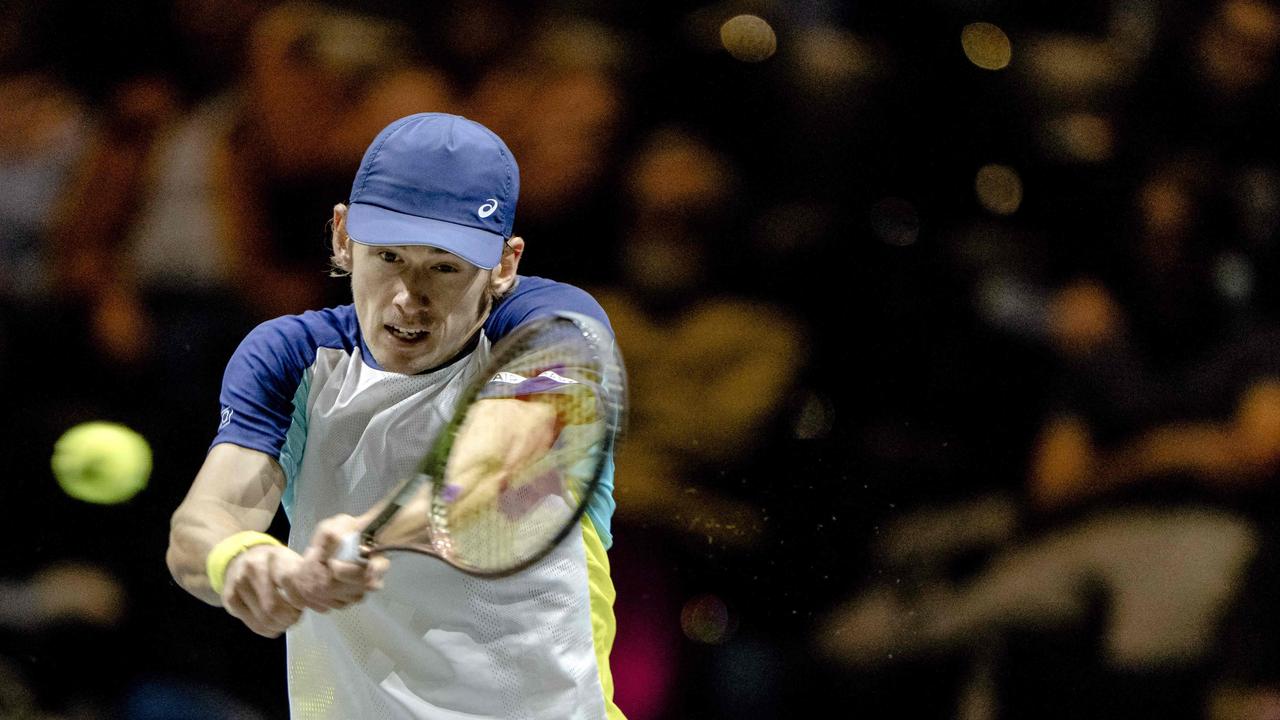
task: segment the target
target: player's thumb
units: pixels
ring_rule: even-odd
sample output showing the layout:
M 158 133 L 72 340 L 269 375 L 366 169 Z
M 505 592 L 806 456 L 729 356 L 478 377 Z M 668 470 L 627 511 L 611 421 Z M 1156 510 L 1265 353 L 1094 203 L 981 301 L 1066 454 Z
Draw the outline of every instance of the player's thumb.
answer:
M 322 521 L 318 524 L 307 553 L 315 549 L 319 554 L 317 558 L 319 562 L 326 562 L 333 557 L 340 547 L 344 536 L 354 528 L 355 520 L 351 515 L 339 514 Z

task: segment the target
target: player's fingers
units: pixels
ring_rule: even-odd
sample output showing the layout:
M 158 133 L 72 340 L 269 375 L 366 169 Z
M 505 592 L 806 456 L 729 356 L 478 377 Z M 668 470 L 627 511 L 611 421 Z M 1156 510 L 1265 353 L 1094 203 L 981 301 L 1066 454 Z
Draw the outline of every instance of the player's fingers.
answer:
M 275 638 L 280 636 L 286 628 L 274 623 L 263 622 L 255 616 L 252 616 L 239 619 L 254 633 L 267 638 Z
M 309 609 L 324 612 L 334 608 L 334 590 L 337 585 L 327 565 L 319 559 L 320 551 L 314 547 L 307 551 L 291 579 L 290 588 L 295 594 Z
M 247 606 L 244 602 L 237 594 L 227 592 L 223 594 L 222 601 L 223 608 L 231 616 L 248 624 L 258 622 L 253 617 Z
M 353 586 L 338 586 L 325 598 L 324 603 L 331 609 L 340 609 L 347 606 L 361 601 L 365 593 L 363 589 Z
M 269 576 L 280 600 L 290 607 L 300 611 L 306 608 L 306 604 L 298 590 L 295 582 L 296 574 L 301 564 L 300 559 L 293 553 L 286 555 L 276 553 L 269 558 L 270 568 Z
M 323 614 L 335 609 L 340 609 L 350 603 L 343 598 L 330 594 L 320 598 L 314 598 L 307 603 L 309 609 Z
M 243 593 L 232 590 L 224 593 L 223 602 L 224 609 L 233 617 L 239 620 L 254 633 L 269 638 L 277 637 L 282 632 L 282 628 L 278 628 L 266 621 L 254 607 L 251 599 L 245 597 Z
M 298 620 L 300 616 L 300 610 L 284 600 L 271 576 L 269 568 L 255 565 L 248 574 L 251 595 L 246 601 L 262 625 L 278 633 Z
M 273 608 L 262 623 L 266 636 L 271 637 L 276 637 L 298 622 L 301 617 L 301 610 L 285 602 L 277 597 L 273 604 Z
M 333 603 L 339 602 L 348 604 L 360 602 L 369 590 L 362 578 L 359 582 L 343 583 L 336 582 L 330 589 L 328 600 Z
M 323 549 L 314 545 L 307 548 L 302 557 L 302 561 L 296 574 L 313 584 L 325 584 L 331 581 L 331 573 L 328 566 L 328 559 L 325 555 Z
M 322 551 L 317 548 L 310 548 L 304 557 L 298 576 L 300 593 L 307 602 L 309 607 L 319 610 L 339 609 L 362 599 L 368 584 L 362 576 L 367 566 L 360 564 L 346 563 L 334 560 L 320 561 Z
M 376 555 L 369 559 L 366 569 L 366 587 L 370 590 L 379 590 L 383 588 L 385 575 L 390 566 L 390 560 L 384 556 Z
M 366 583 L 367 564 L 353 563 L 330 559 L 326 564 L 334 579 L 340 584 L 363 587 Z
M 283 602 L 300 611 L 308 608 L 315 609 L 309 601 L 303 585 L 299 583 L 298 573 L 296 572 L 281 577 L 275 581 L 276 591 Z
M 325 559 L 331 558 L 337 551 L 347 533 L 354 529 L 356 521 L 351 515 L 339 514 L 322 521 L 318 524 L 309 549 L 313 548 L 319 551 L 321 557 Z
M 287 549 L 284 553 L 268 545 L 248 549 L 235 559 L 229 567 L 223 601 L 229 612 L 247 625 L 256 633 L 268 636 L 277 635 L 300 618 L 301 609 L 283 599 L 279 591 L 275 577 L 287 574 L 288 561 L 297 556 Z
M 307 609 L 308 605 L 303 597 L 288 584 L 279 584 L 276 589 L 281 600 L 287 605 L 299 611 Z
M 258 633 L 268 637 L 276 637 L 298 621 L 301 615 L 301 611 L 285 602 L 277 594 L 272 600 L 260 600 L 257 611 L 252 613 L 253 624 L 252 628 Z M 254 604 L 250 603 L 251 609 Z
M 257 591 L 254 585 L 254 578 L 257 568 L 253 558 L 246 556 L 233 565 L 228 575 L 222 598 L 223 605 L 228 613 L 245 623 L 250 629 L 259 634 L 266 632 L 266 618 L 262 612 L 257 599 Z
M 332 608 L 325 597 L 314 592 L 307 588 L 295 584 L 281 588 L 283 600 L 292 606 L 300 609 L 308 609 L 323 613 Z

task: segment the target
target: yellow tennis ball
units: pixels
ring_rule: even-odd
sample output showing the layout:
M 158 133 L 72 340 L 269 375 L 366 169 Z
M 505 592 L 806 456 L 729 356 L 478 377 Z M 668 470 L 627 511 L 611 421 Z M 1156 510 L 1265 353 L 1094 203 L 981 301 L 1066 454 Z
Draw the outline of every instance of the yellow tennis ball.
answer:
M 772 56 L 777 48 L 777 38 L 773 29 L 765 19 L 755 15 L 744 14 L 732 17 L 723 24 L 720 30 L 721 43 L 735 59 L 746 62 L 760 62 Z
M 109 504 L 121 503 L 130 499 L 146 486 L 152 469 L 152 453 L 148 442 L 138 433 L 123 425 L 106 422 L 89 422 L 72 427 L 55 444 L 51 465 L 55 478 L 64 491 L 73 498 L 92 503 Z

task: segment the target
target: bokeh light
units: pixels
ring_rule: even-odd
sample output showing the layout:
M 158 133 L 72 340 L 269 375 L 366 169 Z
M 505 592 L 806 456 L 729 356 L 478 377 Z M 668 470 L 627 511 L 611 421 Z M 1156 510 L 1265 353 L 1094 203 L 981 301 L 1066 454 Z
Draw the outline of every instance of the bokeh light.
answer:
M 867 80 L 883 70 L 886 59 L 887 50 L 866 39 L 844 30 L 828 26 L 820 26 L 800 31 L 789 46 L 794 47 L 796 81 L 807 87 L 824 89 L 849 85 Z
M 792 433 L 795 438 L 810 440 L 828 437 L 834 424 L 835 416 L 835 411 L 829 399 L 811 391 L 805 398 L 793 424 Z
M 1255 284 L 1255 274 L 1252 266 L 1245 257 L 1237 253 L 1227 253 L 1217 259 L 1213 272 L 1214 283 L 1219 294 L 1233 303 L 1245 303 L 1253 293 Z
M 975 180 L 975 193 L 980 204 L 988 211 L 998 215 L 1010 215 L 1016 212 L 1020 206 L 1023 198 L 1023 189 L 1021 179 L 1016 171 L 1010 167 L 998 164 L 988 164 L 978 170 Z
M 1000 70 L 1009 66 L 1012 56 L 1012 47 L 1009 39 L 1002 29 L 992 23 L 976 22 L 965 26 L 961 34 L 961 42 L 965 55 L 974 65 L 987 70 Z
M 1030 39 L 1019 51 L 1020 60 L 1019 65 L 1032 92 L 1060 103 L 1071 100 L 1083 101 L 1098 100 L 1108 91 L 1121 89 L 1131 82 L 1140 65 L 1124 48 L 1106 40 L 1064 35 L 1049 35 Z
M 1052 119 L 1047 125 L 1050 144 L 1068 160 L 1089 163 L 1099 163 L 1110 159 L 1114 155 L 1115 135 L 1111 121 L 1107 118 L 1093 113 L 1083 112 L 1076 112 Z
M 759 16 L 745 14 L 732 17 L 721 26 L 720 36 L 723 46 L 735 59 L 746 62 L 760 62 L 772 56 L 777 48 L 777 40 L 775 32 L 768 22 Z
M 703 594 L 692 598 L 684 604 L 681 614 L 681 626 L 688 639 L 707 644 L 720 644 L 728 637 L 730 629 L 730 620 L 727 606 L 718 596 L 711 594 Z

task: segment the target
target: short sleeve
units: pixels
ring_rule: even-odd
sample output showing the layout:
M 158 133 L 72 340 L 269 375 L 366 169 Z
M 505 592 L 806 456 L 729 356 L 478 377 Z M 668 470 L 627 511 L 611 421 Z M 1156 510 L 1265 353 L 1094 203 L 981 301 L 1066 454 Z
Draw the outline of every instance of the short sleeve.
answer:
M 278 318 L 259 325 L 246 336 L 232 356 L 225 371 L 220 395 L 221 417 L 212 445 L 229 443 L 279 457 L 294 415 L 295 396 L 307 370 L 314 362 L 319 347 L 341 347 L 350 350 L 358 345 L 358 328 L 351 305 L 341 308 L 313 312 Z
M 565 312 L 577 313 L 598 321 L 612 333 L 612 329 L 605 312 L 598 302 L 587 292 L 574 286 L 538 277 L 521 276 L 513 290 L 500 300 L 493 310 L 485 325 L 485 334 L 491 341 L 496 341 L 524 323 L 537 318 Z

